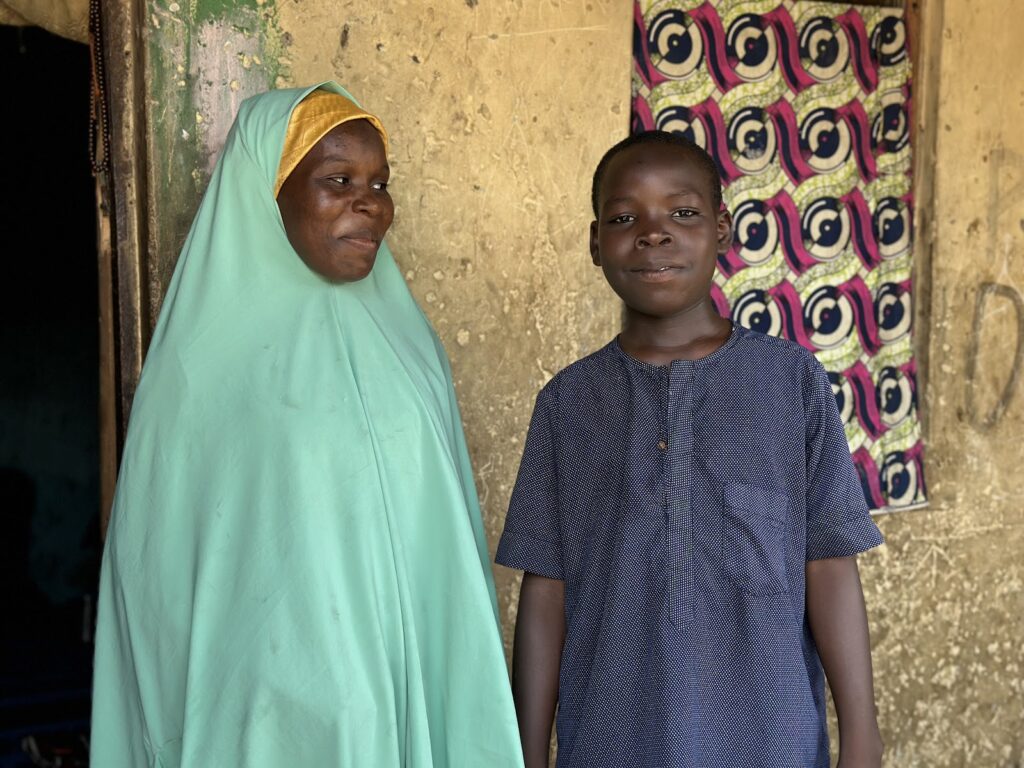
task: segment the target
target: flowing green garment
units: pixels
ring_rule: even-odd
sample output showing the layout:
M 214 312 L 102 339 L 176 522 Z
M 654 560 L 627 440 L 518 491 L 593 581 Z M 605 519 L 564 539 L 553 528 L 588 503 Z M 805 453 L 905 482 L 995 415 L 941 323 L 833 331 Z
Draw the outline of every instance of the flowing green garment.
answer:
M 521 753 L 500 635 L 488 553 L 446 356 L 384 244 L 370 277 L 352 284 L 330 285 L 306 268 L 289 244 L 272 192 L 289 113 L 311 88 L 262 94 L 243 103 L 177 264 L 135 397 L 102 568 L 96 648 L 91 763 L 95 768 L 151 766 L 195 768 L 353 766 L 521 767 Z M 332 82 L 319 87 L 347 93 Z

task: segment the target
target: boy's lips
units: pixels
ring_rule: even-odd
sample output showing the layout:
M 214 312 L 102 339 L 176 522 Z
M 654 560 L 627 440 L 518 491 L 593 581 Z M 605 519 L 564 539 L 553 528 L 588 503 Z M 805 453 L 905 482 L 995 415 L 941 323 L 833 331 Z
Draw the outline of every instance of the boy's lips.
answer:
M 686 266 L 675 264 L 666 264 L 662 265 L 647 265 L 633 268 L 629 271 L 635 276 L 642 280 L 650 282 L 661 282 L 670 280 L 686 270 Z

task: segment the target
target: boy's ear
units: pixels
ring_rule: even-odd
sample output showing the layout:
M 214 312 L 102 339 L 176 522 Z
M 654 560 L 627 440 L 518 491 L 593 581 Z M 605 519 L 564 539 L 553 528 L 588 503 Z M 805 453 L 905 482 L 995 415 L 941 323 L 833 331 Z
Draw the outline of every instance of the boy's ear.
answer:
M 733 223 L 731 215 L 727 210 L 723 210 L 718 214 L 717 225 L 717 253 L 720 255 L 727 253 L 732 244 L 733 236 Z
M 598 242 L 598 223 L 596 220 L 591 222 L 590 227 L 590 250 L 592 261 L 595 266 L 600 266 L 600 258 Z

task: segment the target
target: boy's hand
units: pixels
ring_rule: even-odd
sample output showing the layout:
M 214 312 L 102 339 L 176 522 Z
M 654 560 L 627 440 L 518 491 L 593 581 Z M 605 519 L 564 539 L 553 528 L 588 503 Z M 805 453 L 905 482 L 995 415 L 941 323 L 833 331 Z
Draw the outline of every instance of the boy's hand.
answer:
M 834 700 L 839 723 L 840 747 L 839 768 L 880 768 L 883 749 L 875 711 L 867 618 L 855 556 L 811 561 L 806 564 L 806 605 L 809 624 Z
M 836 768 L 881 768 L 882 764 L 882 754 L 880 750 L 876 757 L 857 759 L 858 758 L 844 759 L 841 756 Z
M 875 739 L 871 740 L 873 743 L 855 747 L 851 746 L 846 750 L 841 749 L 837 768 L 881 768 L 882 763 L 883 745 L 880 736 L 876 731 Z
M 564 594 L 564 582 L 526 572 L 521 587 L 514 639 L 512 686 L 526 768 L 548 768 L 552 724 L 558 698 L 560 660 L 565 637 Z

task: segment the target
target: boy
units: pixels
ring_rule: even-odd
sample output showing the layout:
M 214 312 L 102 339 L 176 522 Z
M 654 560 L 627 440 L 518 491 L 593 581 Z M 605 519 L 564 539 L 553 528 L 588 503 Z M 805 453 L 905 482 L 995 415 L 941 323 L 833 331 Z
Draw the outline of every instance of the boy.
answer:
M 882 747 L 875 717 L 867 623 L 855 555 L 882 542 L 870 519 L 826 373 L 809 352 L 794 344 L 731 325 L 714 310 L 709 292 L 717 258 L 731 243 L 731 217 L 721 209 L 721 184 L 715 164 L 704 151 L 679 135 L 651 132 L 630 137 L 609 150 L 594 173 L 591 256 L 626 306 L 622 332 L 608 346 L 562 370 L 539 394 L 496 561 L 524 571 L 515 636 L 513 686 L 527 768 L 547 766 L 548 739 L 557 702 L 558 768 L 823 768 L 829 765 L 822 665 L 828 677 L 839 715 L 841 768 L 879 767 Z

